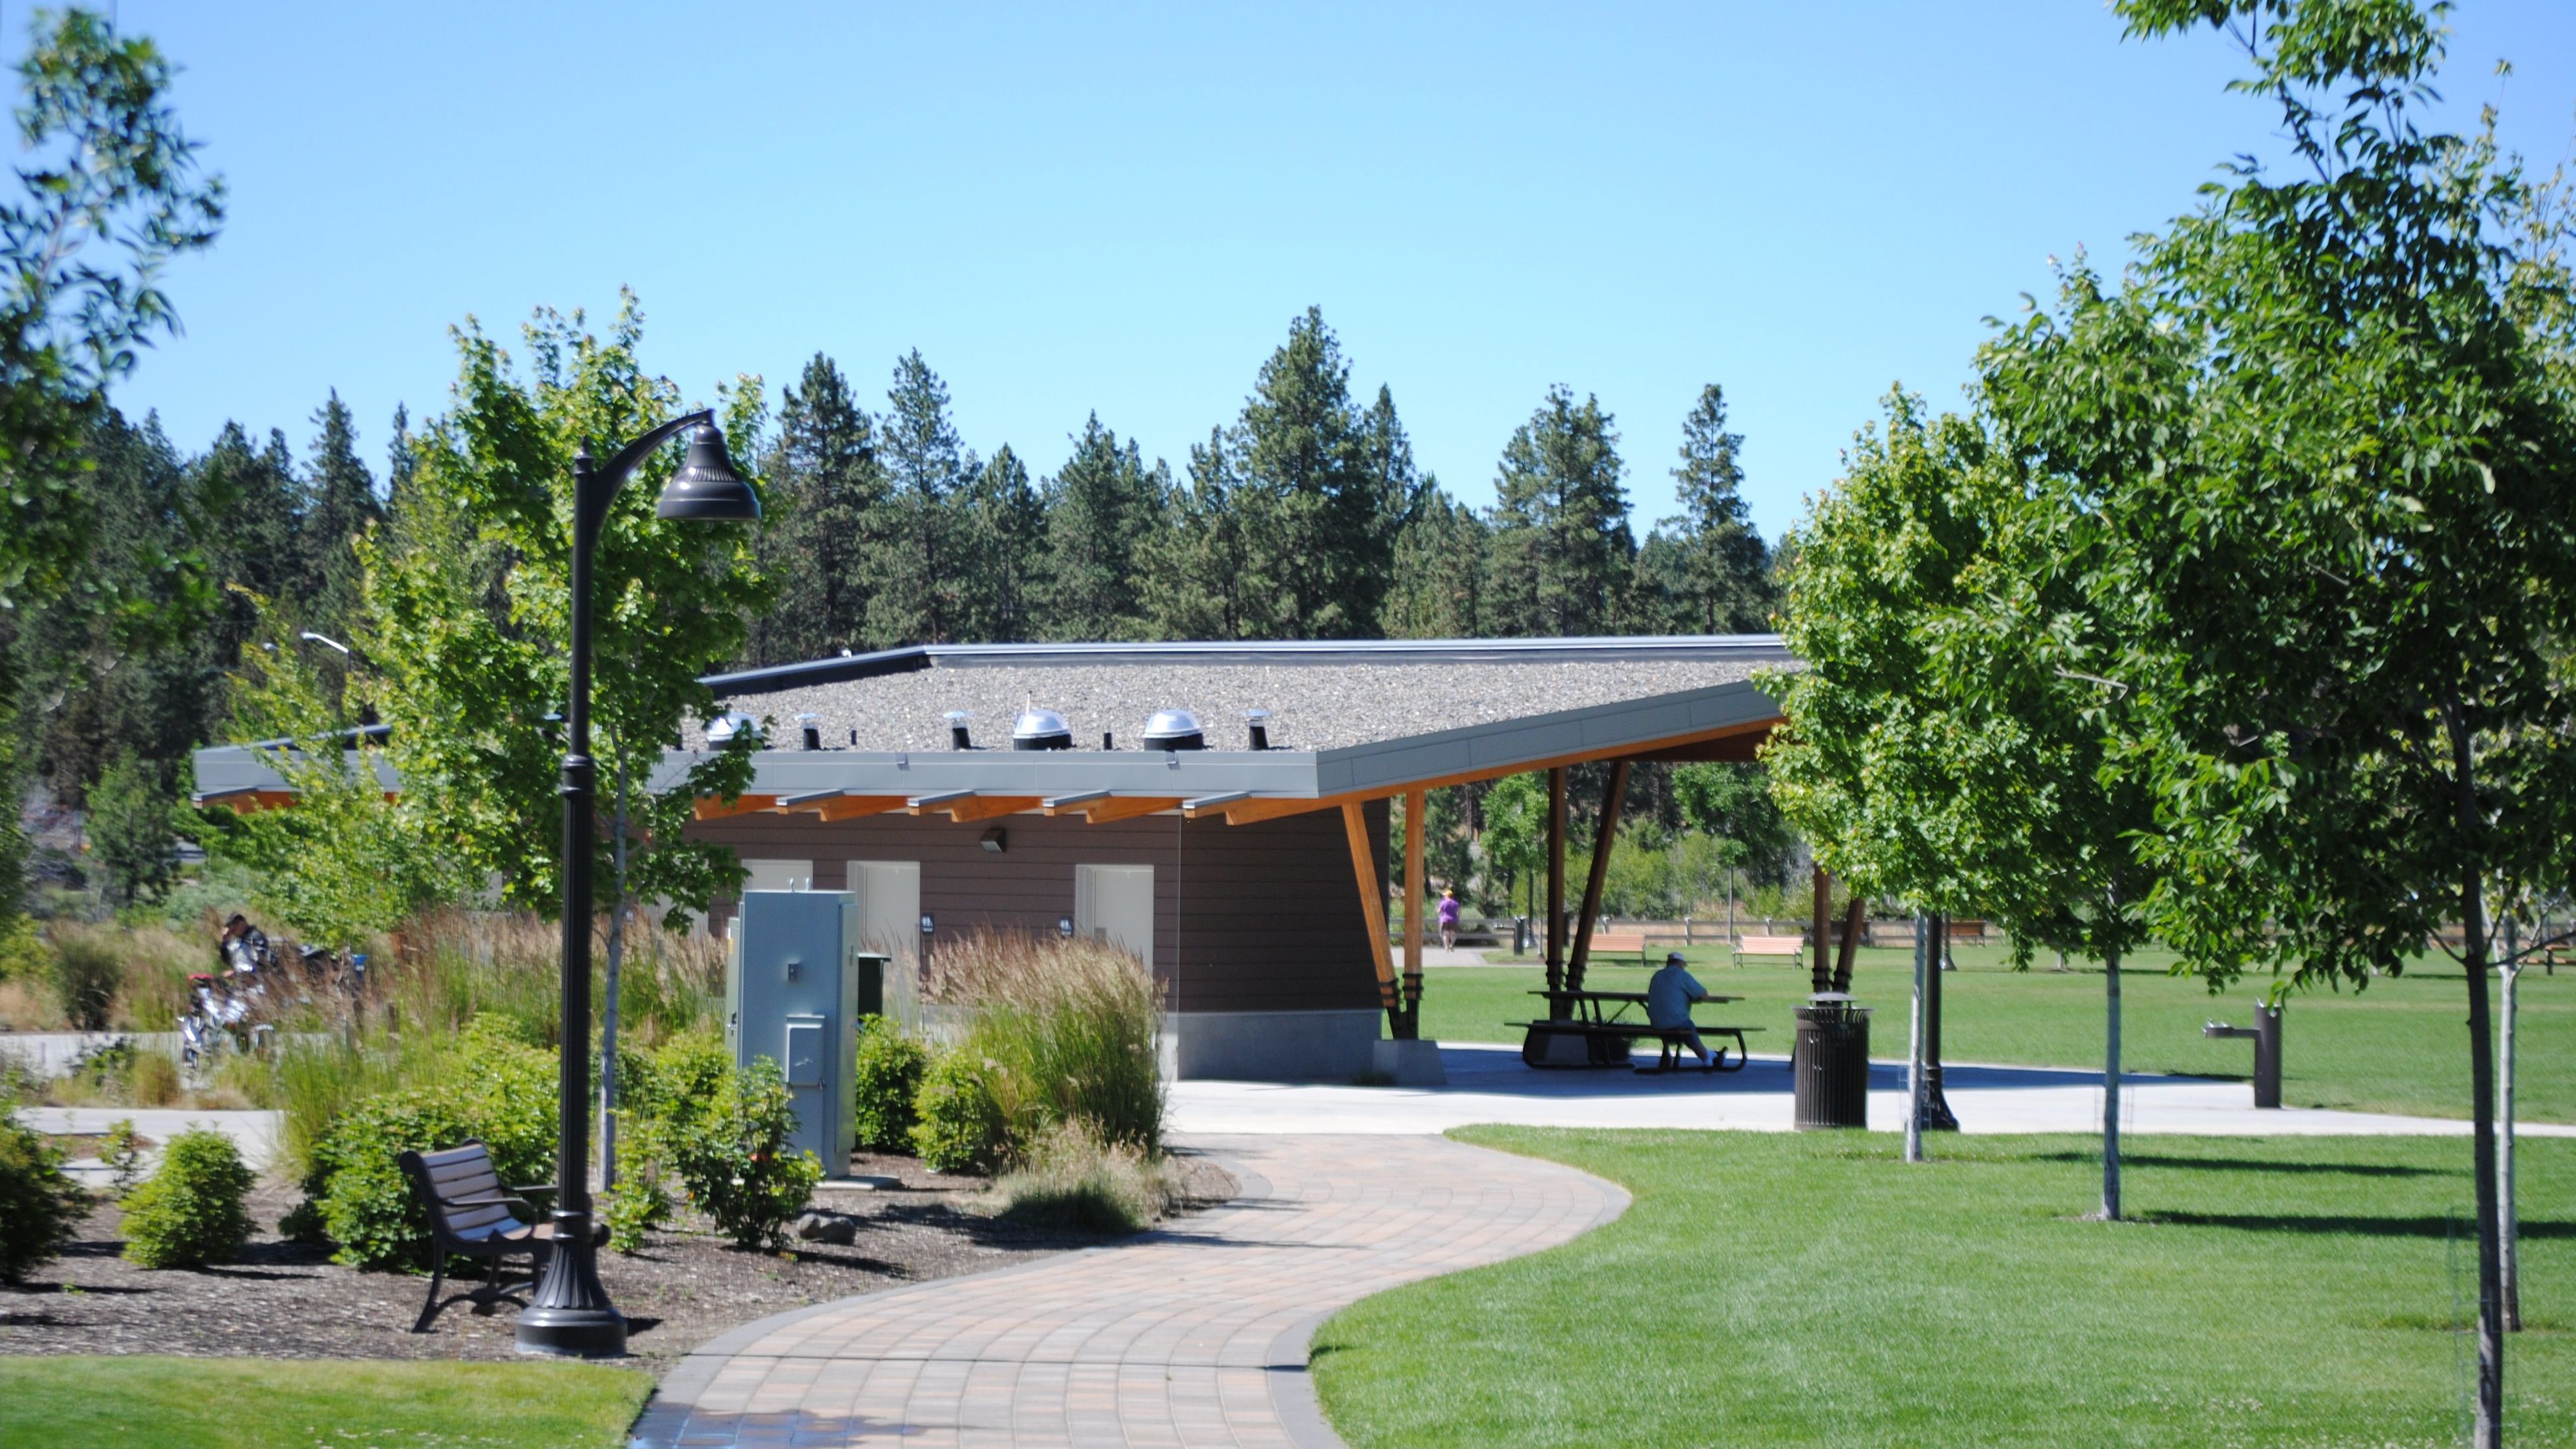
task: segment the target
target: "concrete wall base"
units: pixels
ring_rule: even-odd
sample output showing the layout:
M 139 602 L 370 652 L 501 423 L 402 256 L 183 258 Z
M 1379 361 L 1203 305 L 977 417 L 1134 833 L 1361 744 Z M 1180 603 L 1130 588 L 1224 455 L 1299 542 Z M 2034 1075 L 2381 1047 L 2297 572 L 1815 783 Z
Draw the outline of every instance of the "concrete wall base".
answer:
M 1373 1068 L 1375 1076 L 1402 1087 L 1431 1087 L 1447 1085 L 1437 1040 L 1381 1040 L 1374 1043 Z
M 1375 1073 L 1381 1014 L 1375 1009 L 1167 1013 L 1164 1019 L 1161 1068 L 1166 1080 L 1213 1079 L 1288 1082 L 1352 1082 Z

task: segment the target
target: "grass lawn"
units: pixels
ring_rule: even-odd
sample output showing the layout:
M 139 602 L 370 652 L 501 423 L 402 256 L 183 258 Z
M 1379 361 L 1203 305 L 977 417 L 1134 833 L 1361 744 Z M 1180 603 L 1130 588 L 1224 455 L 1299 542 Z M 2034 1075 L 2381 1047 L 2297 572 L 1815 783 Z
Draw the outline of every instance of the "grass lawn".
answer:
M 530 1449 L 619 1446 L 653 1383 L 645 1372 L 594 1365 L 35 1356 L 0 1358 L 0 1449 L 83 1449 L 96 1445 L 160 1449 L 266 1449 L 270 1446 L 402 1446 L 406 1449 L 443 1449 L 447 1446 L 526 1446 Z
M 2097 1197 L 2098 1165 L 2083 1137 L 1942 1138 L 1932 1165 L 1902 1165 L 1893 1135 L 1812 1135 L 1468 1128 L 1460 1139 L 1566 1162 L 1627 1185 L 1635 1204 L 1615 1223 L 1550 1252 L 1389 1291 L 1337 1315 L 1315 1338 L 1317 1385 L 1331 1419 L 1354 1449 L 1400 1446 L 1809 1445 L 2413 1446 L 2463 1443 L 2474 1344 L 2455 1329 L 2476 1299 L 2466 1142 L 2434 1139 L 2139 1139 L 2127 1183 L 2134 1223 L 2084 1222 Z M 2527 1139 L 2522 1151 L 2524 1333 L 2510 1337 L 2505 1365 L 2511 1443 L 2576 1446 L 2576 1139 Z
M 2465 1118 L 2468 1096 L 2465 981 L 2446 959 L 2356 990 L 2307 992 L 2291 997 L 2283 1024 L 2286 1104 Z M 2099 1068 L 2102 1056 L 2102 975 L 2097 965 L 2057 974 L 2049 956 L 2027 973 L 2014 973 L 2002 948 L 1959 948 L 1959 970 L 1944 977 L 1944 1056 L 1951 1061 Z M 2197 979 L 2167 975 L 2171 954 L 2152 951 L 2123 969 L 2124 1063 L 2129 1069 L 2245 1078 L 2251 1071 L 2251 1042 L 2202 1038 L 2202 1022 L 2220 1018 L 2246 1024 L 2269 978 L 2248 978 L 2216 998 Z M 2532 969 L 2521 980 L 2518 1115 L 2527 1121 L 2576 1122 L 2576 970 L 2550 977 Z M 1437 968 L 1426 973 L 1423 1035 L 1449 1041 L 1519 1041 L 1505 1021 L 1527 1020 L 1543 1003 L 1525 993 L 1543 984 L 1539 966 Z M 1768 1027 L 1751 1040 L 1757 1053 L 1786 1054 L 1794 1007 L 1810 990 L 1807 971 L 1776 962 L 1733 968 L 1720 948 L 1690 949 L 1694 974 L 1713 992 L 1744 996 L 1744 1002 L 1700 1008 L 1699 1019 Z M 1875 1007 L 1873 1054 L 1889 1060 L 1904 1056 L 1912 969 L 1910 951 L 1863 949 L 1854 968 L 1854 994 Z M 1645 971 L 1594 967 L 1586 984 L 1607 990 L 1643 990 Z

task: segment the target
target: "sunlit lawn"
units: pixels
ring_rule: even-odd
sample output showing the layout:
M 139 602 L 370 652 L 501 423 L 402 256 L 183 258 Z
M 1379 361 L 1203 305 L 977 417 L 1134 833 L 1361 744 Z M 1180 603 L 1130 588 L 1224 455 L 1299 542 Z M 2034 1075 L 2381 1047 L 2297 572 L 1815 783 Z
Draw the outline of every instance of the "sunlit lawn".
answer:
M 2366 990 L 2304 992 L 2291 997 L 2285 1017 L 2285 1100 L 2287 1104 L 2465 1117 L 2468 1087 L 2465 981 L 2448 960 L 2370 982 Z M 2000 948 L 1959 948 L 1960 970 L 1945 976 L 1944 1053 L 1954 1061 L 2099 1068 L 2103 1047 L 2102 974 L 2087 962 L 2061 974 L 2047 955 L 2028 973 L 2014 973 Z M 2130 1069 L 2244 1078 L 2251 1072 L 2250 1042 L 2203 1039 L 2201 1025 L 2213 1017 L 2245 1024 L 2269 978 L 2248 978 L 2215 998 L 2199 980 L 2169 976 L 2170 954 L 2154 951 L 2123 969 L 2124 1061 Z M 2526 970 L 2521 983 L 2519 1116 L 2526 1121 L 2576 1122 L 2576 970 L 2549 976 Z M 1539 966 L 1436 968 L 1426 974 L 1423 1035 L 1447 1041 L 1519 1041 L 1507 1021 L 1527 1020 L 1542 1003 L 1527 993 L 1543 983 Z M 1786 1053 L 1793 1008 L 1810 990 L 1807 970 L 1773 961 L 1733 968 L 1721 947 L 1690 948 L 1694 973 L 1713 991 L 1746 997 L 1742 1003 L 1702 1007 L 1699 1020 L 1766 1025 L 1753 1042 L 1756 1052 Z M 1909 950 L 1864 949 L 1854 967 L 1854 994 L 1879 1010 L 1873 1024 L 1873 1054 L 1891 1060 L 1904 1056 L 1912 966 Z M 1594 967 L 1587 983 L 1604 989 L 1640 990 L 1646 974 L 1635 967 Z
M 1316 1337 L 1317 1384 L 1332 1422 L 1355 1449 L 1427 1446 L 1774 1445 L 2044 1446 L 2439 1445 L 2460 1443 L 2473 1347 L 2455 1328 L 2475 1301 L 2467 1143 L 2458 1139 L 2140 1139 L 2129 1167 L 2130 1224 L 2091 1223 L 2099 1169 L 2084 1138 L 1943 1138 L 1932 1165 L 1899 1163 L 1895 1137 L 1469 1128 L 1465 1140 L 1564 1161 L 1627 1185 L 1636 1199 L 1622 1219 L 1556 1250 L 1378 1295 L 1333 1318 Z M 2576 1140 L 2530 1139 L 2523 1148 L 2525 1333 L 2511 1337 L 2507 1367 L 2510 1443 L 2576 1445 Z
M 608 1449 L 621 1444 L 652 1382 L 640 1371 L 589 1365 L 44 1356 L 0 1357 L 0 1449 L 143 1449 L 266 1449 L 270 1446 L 403 1446 L 407 1449 L 496 1446 L 500 1449 Z

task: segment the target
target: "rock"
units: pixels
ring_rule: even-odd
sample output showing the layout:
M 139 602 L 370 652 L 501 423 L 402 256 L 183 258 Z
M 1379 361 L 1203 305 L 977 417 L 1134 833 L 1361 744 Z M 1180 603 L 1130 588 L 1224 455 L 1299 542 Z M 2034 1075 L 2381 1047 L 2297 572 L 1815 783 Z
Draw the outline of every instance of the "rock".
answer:
M 859 1220 L 849 1215 L 820 1210 L 804 1212 L 795 1222 L 795 1234 L 802 1241 L 844 1246 L 854 1243 L 859 1226 Z

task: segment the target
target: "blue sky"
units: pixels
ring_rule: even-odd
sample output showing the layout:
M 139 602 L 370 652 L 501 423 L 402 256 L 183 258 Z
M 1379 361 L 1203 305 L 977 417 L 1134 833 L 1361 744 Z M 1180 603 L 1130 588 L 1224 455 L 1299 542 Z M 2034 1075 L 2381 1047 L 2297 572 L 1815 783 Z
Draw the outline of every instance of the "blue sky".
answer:
M 355 407 L 372 457 L 398 400 L 420 415 L 443 407 L 454 364 L 446 328 L 470 313 L 507 337 L 536 304 L 606 313 L 623 283 L 643 297 L 648 364 L 700 398 L 738 371 L 784 384 L 820 349 L 879 401 L 893 357 L 916 345 L 951 384 L 963 433 L 983 453 L 1004 442 L 1050 472 L 1088 412 L 1172 463 L 1234 411 L 1292 315 L 1315 303 L 1341 337 L 1361 390 L 1390 384 L 1423 464 L 1460 496 L 1489 502 L 1495 457 L 1552 382 L 1597 394 L 1618 419 L 1640 521 L 1668 512 L 1680 420 L 1703 382 L 1726 386 L 1764 531 L 1788 527 L 1892 381 L 1952 401 L 1985 322 L 2049 287 L 2049 255 L 2120 256 L 2127 236 L 2182 211 L 2224 156 L 2272 146 L 2272 115 L 2222 88 L 2239 61 L 2217 37 L 2129 43 L 2101 4 L 1101 6 L 561 3 L 405 5 L 118 0 L 119 21 L 154 36 L 186 67 L 176 104 L 232 186 L 232 218 L 215 250 L 172 269 L 186 334 L 149 355 L 118 401 L 196 449 L 229 417 L 304 444 L 327 388 Z M 2546 168 L 2565 156 L 2576 110 L 2576 5 L 2466 0 L 2455 17 L 2448 101 L 2462 121 L 2501 96 L 2507 140 Z M 0 22 L 19 46 L 28 7 L 5 5 Z

